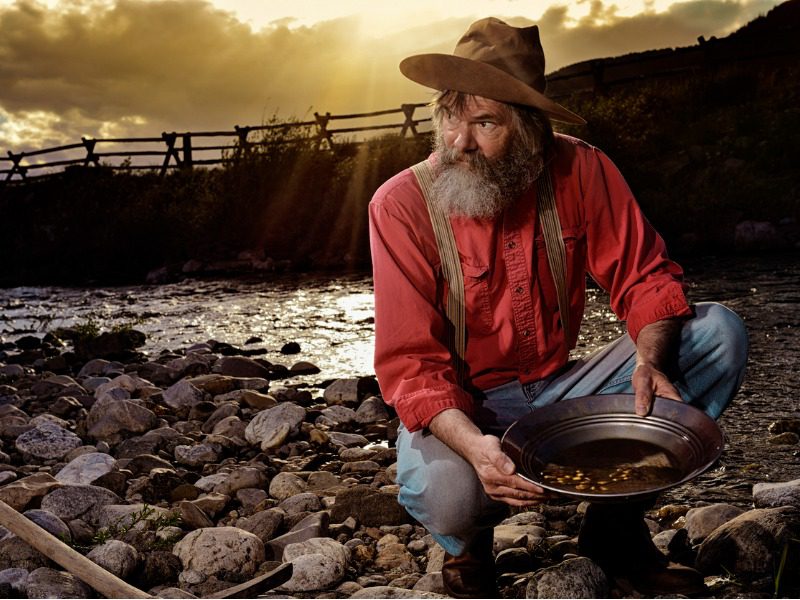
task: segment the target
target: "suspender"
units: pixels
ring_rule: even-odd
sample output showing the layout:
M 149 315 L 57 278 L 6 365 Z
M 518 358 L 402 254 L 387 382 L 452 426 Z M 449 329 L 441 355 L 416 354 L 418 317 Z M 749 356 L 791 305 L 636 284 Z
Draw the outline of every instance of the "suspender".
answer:
M 464 361 L 466 345 L 465 298 L 462 271 L 452 228 L 448 216 L 431 200 L 430 191 L 435 177 L 434 168 L 427 159 L 411 167 L 423 193 L 431 220 L 442 265 L 443 275 L 448 284 L 446 315 L 452 326 L 447 345 L 452 355 L 459 383 L 463 386 L 465 379 L 465 365 Z M 567 288 L 566 254 L 549 171 L 545 168 L 538 181 L 537 198 L 537 207 L 540 217 L 548 261 L 556 289 L 560 316 L 566 340 L 570 339 L 569 299 Z

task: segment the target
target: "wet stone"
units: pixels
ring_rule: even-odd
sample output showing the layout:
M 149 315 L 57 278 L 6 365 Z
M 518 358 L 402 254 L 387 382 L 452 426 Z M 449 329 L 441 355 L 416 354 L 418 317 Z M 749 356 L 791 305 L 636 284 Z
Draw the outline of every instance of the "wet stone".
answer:
M 77 435 L 50 421 L 43 421 L 34 428 L 18 436 L 15 443 L 16 448 L 22 453 L 38 459 L 57 459 L 62 457 L 71 450 L 82 445 L 82 441 Z

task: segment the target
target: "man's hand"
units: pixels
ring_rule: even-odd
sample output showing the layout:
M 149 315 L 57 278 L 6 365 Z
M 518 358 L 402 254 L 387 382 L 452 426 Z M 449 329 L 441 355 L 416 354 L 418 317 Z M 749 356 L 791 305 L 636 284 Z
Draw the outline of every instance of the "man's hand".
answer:
M 652 409 L 655 395 L 679 401 L 683 400 L 678 391 L 665 373 L 668 365 L 673 365 L 673 370 L 677 370 L 677 358 L 680 340 L 680 333 L 683 323 L 682 319 L 673 318 L 654 322 L 642 328 L 636 342 L 637 349 L 636 364 L 631 381 L 635 396 L 635 411 L 637 415 L 646 416 Z
M 529 506 L 539 503 L 548 497 L 542 488 L 524 479 L 517 474 L 513 461 L 501 450 L 500 441 L 496 436 L 484 435 L 477 427 L 462 411 L 455 409 L 448 409 L 434 417 L 429 426 L 433 434 L 471 464 L 489 497 L 513 506 Z

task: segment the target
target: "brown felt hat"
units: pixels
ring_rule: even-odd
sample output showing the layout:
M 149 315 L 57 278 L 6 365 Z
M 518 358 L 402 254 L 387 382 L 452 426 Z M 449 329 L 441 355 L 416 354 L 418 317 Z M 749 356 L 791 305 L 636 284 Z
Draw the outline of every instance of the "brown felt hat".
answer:
M 504 102 L 536 107 L 555 120 L 571 123 L 583 124 L 586 120 L 543 95 L 546 85 L 544 70 L 545 62 L 537 25 L 517 28 L 495 18 L 486 18 L 472 24 L 456 45 L 453 55 L 435 53 L 416 55 L 404 59 L 400 64 L 400 71 L 411 80 L 434 89 L 456 91 Z

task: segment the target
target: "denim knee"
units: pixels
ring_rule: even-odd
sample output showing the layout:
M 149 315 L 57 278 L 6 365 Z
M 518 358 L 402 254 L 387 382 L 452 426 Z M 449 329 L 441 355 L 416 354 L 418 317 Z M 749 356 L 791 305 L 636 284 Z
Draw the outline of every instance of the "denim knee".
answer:
M 737 378 L 737 390 L 743 378 L 747 360 L 749 348 L 748 336 L 744 322 L 735 312 L 721 304 L 712 302 L 697 303 L 695 308 L 697 323 L 704 331 L 704 340 L 714 347 L 714 353 L 721 361 L 731 376 Z

